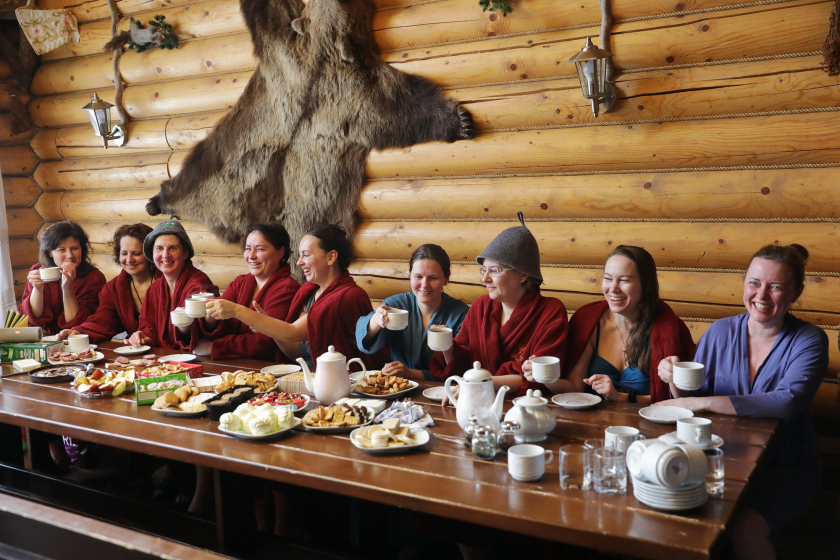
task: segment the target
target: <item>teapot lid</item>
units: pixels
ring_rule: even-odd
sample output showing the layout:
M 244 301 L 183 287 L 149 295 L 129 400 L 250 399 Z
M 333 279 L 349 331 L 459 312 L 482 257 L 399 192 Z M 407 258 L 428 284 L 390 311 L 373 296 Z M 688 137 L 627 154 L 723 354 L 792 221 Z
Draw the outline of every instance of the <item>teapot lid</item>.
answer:
M 473 364 L 473 369 L 469 370 L 463 375 L 463 379 L 470 382 L 479 382 L 488 380 L 492 378 L 492 374 L 487 370 L 481 368 L 480 362 L 476 361 Z
M 330 345 L 327 352 L 318 357 L 317 360 L 322 362 L 327 361 L 334 361 L 345 360 L 345 356 L 339 352 L 336 352 L 334 346 Z
M 547 400 L 541 397 L 541 391 L 537 390 L 528 389 L 525 396 L 519 397 L 513 400 L 514 405 L 529 406 L 538 406 L 542 405 L 547 404 Z

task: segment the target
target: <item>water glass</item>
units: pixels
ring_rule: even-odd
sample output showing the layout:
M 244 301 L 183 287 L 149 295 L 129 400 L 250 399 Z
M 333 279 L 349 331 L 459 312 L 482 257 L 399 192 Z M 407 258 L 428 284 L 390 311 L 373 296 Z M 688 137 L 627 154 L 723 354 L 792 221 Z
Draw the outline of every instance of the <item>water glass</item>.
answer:
M 627 472 L 625 458 L 624 454 L 610 448 L 602 447 L 594 450 L 594 463 L 592 467 L 594 487 L 598 493 L 609 494 L 625 494 L 627 489 Z
M 590 450 L 584 445 L 578 444 L 570 444 L 560 448 L 559 453 L 559 467 L 560 485 L 563 490 L 588 490 L 591 483 L 591 474 L 589 462 L 589 454 Z
M 714 496 L 722 496 L 724 491 L 724 454 L 722 450 L 718 448 L 704 450 L 707 461 L 707 472 L 705 478 L 706 485 L 709 495 Z
M 590 470 L 590 474 L 594 463 L 594 454 L 595 450 L 605 447 L 611 447 L 609 443 L 603 438 L 591 438 L 584 441 L 584 445 L 589 449 L 590 459 L 589 458 Z

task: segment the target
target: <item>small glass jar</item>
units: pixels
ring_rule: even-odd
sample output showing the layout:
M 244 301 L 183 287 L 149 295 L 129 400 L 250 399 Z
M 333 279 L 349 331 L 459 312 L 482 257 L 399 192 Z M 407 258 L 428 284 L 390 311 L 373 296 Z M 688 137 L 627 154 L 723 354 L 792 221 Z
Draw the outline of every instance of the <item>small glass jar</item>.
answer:
M 506 453 L 509 448 L 517 444 L 515 433 L 521 427 L 519 423 L 514 421 L 506 421 L 502 423 L 502 433 L 498 439 L 498 446 L 499 450 Z
M 497 452 L 497 444 L 496 435 L 491 426 L 478 426 L 474 431 L 471 445 L 474 456 L 482 460 L 492 460 L 495 456 Z
M 475 430 L 478 426 L 478 421 L 476 415 L 472 414 L 469 416 L 470 424 L 464 430 L 465 435 L 465 439 L 468 444 L 471 444 L 473 436 Z

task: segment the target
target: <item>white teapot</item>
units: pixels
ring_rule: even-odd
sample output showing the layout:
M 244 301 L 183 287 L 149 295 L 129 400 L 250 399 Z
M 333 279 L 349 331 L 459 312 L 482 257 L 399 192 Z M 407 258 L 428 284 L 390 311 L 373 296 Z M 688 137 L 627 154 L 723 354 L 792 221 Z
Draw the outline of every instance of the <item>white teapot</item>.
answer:
M 520 429 L 515 432 L 518 441 L 521 437 L 525 442 L 536 442 L 546 440 L 546 434 L 551 432 L 556 425 L 556 416 L 547 408 L 548 400 L 542 397 L 540 391 L 528 389 L 526 395 L 512 400 L 514 406 L 505 414 L 505 421 L 514 421 L 519 423 Z
M 473 369 L 466 372 L 463 377 L 457 376 L 452 376 L 447 379 L 444 386 L 444 390 L 448 398 L 456 408 L 456 415 L 459 425 L 463 429 L 470 425 L 469 415 L 476 414 L 480 423 L 488 423 L 480 418 L 488 417 L 498 432 L 499 422 L 502 414 L 504 395 L 508 390 L 507 386 L 501 387 L 498 393 L 494 393 L 492 374 L 488 371 L 481 368 L 481 364 L 477 360 L 473 365 Z M 452 394 L 450 386 L 453 381 L 459 385 L 459 394 L 457 398 Z
M 329 346 L 328 351 L 316 359 L 316 375 L 311 374 L 304 359 L 298 357 L 297 362 L 301 365 L 304 375 L 307 392 L 313 393 L 316 399 L 325 405 L 333 403 L 342 398 L 350 396 L 351 387 L 348 368 L 350 363 L 357 362 L 362 366 L 364 376 L 367 372 L 364 364 L 358 357 L 347 361 L 343 354 L 336 352 L 334 346 Z

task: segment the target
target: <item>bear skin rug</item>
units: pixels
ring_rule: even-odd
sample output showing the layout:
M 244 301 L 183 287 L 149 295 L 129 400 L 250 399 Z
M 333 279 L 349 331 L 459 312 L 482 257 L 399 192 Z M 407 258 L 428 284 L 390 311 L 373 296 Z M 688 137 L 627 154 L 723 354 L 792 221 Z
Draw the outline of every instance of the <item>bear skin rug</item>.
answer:
M 151 198 L 146 207 L 150 215 L 173 214 L 203 222 L 214 234 L 228 242 L 240 242 L 249 223 L 278 222 L 286 225 L 294 247 L 307 230 L 319 225 L 339 224 L 351 237 L 355 229 L 357 200 L 364 183 L 364 167 L 369 150 L 409 146 L 421 142 L 466 140 L 473 136 L 471 115 L 455 101 L 445 97 L 431 81 L 393 69 L 376 55 L 372 31 L 373 3 L 369 0 L 257 0 L 240 0 L 240 8 L 251 34 L 259 65 L 235 107 L 208 137 L 195 146 L 177 176 L 162 183 L 160 193 Z

